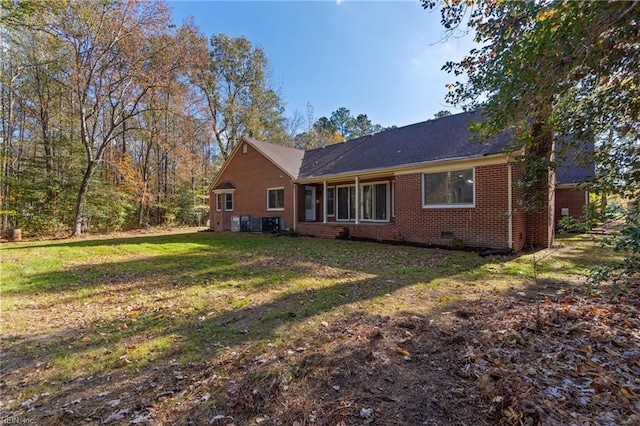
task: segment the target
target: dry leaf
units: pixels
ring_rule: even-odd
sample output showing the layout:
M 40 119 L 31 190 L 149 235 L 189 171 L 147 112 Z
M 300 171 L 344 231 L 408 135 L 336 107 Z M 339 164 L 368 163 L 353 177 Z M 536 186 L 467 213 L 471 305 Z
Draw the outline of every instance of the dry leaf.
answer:
M 621 394 L 628 399 L 637 399 L 638 397 L 638 395 L 633 392 L 628 386 L 622 386 L 620 389 Z
M 613 356 L 620 356 L 622 355 L 618 352 L 614 350 L 608 348 L 604 348 L 604 351 Z
M 410 352 L 403 348 L 399 346 L 397 346 L 396 349 L 395 349 L 398 354 L 405 356 L 409 356 L 410 354 Z

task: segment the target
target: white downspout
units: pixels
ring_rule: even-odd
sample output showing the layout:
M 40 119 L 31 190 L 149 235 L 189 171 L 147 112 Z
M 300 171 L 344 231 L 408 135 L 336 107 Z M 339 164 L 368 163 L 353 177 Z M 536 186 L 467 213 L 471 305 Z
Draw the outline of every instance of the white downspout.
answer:
M 322 198 L 323 202 L 323 223 L 327 224 L 328 219 L 327 214 L 327 181 L 323 181 L 323 194 Z
M 585 191 L 584 189 L 585 194 L 585 198 L 584 203 L 585 201 L 585 207 L 586 205 L 588 209 L 589 207 L 590 198 L 589 195 L 589 191 L 588 187 L 585 187 Z
M 513 248 L 513 213 L 512 196 L 513 198 L 512 191 L 512 166 L 509 155 L 507 156 L 508 168 L 508 247 L 511 251 Z
M 297 192 L 298 184 L 294 183 L 293 186 L 294 186 L 293 191 L 293 232 L 297 232 Z
M 359 211 L 360 207 L 359 192 L 359 178 L 360 177 L 356 176 L 355 181 L 355 189 L 356 193 L 355 194 L 355 202 L 356 206 L 355 213 L 355 224 L 358 225 L 359 223 Z

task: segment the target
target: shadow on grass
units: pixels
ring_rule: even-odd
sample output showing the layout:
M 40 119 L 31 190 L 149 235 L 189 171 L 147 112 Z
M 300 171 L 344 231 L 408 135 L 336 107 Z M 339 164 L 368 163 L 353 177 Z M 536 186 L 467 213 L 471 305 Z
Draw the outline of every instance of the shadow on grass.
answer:
M 67 358 L 84 354 L 100 349 L 107 351 L 119 345 L 123 348 L 131 344 L 131 339 L 167 336 L 179 336 L 180 346 L 186 345 L 203 350 L 219 341 L 224 346 L 235 345 L 255 339 L 269 340 L 274 338 L 274 330 L 286 323 L 302 322 L 313 316 L 339 308 L 347 304 L 366 301 L 392 293 L 404 287 L 416 284 L 412 281 L 389 280 L 378 277 L 364 280 L 348 280 L 331 286 L 292 292 L 285 292 L 271 301 L 254 306 L 233 309 L 229 306 L 215 306 L 207 304 L 197 309 L 192 309 L 175 316 L 172 311 L 180 308 L 173 306 L 153 307 L 149 310 L 142 304 L 134 304 L 136 315 L 131 315 L 132 311 L 122 310 L 114 318 L 106 320 L 99 319 L 91 324 L 68 328 L 43 336 L 27 336 L 18 334 L 4 340 L 3 346 L 8 353 L 25 355 L 30 353 L 36 356 L 41 363 L 52 362 L 59 354 L 59 348 L 63 347 L 62 353 Z M 81 336 L 95 335 L 108 332 L 104 339 L 95 338 L 89 344 L 77 341 Z M 22 367 L 7 359 L 5 365 L 9 369 Z M 180 357 L 180 351 L 170 350 L 166 357 Z M 74 302 L 73 298 L 60 299 L 61 305 Z M 150 291 L 159 289 L 155 286 Z M 212 284 L 212 288 L 220 288 Z M 164 285 L 179 285 L 172 283 Z
M 55 248 L 63 247 L 66 248 L 86 248 L 107 246 L 151 244 L 150 245 L 164 244 L 178 240 L 186 242 L 197 241 L 198 244 L 216 246 L 224 243 L 225 240 L 235 239 L 238 234 L 234 233 L 222 234 L 218 233 L 215 238 L 203 238 L 203 235 L 212 235 L 213 233 L 209 231 L 186 232 L 170 233 L 161 235 L 153 234 L 147 235 L 143 234 L 137 235 L 129 235 L 116 237 L 110 236 L 95 236 L 90 235 L 80 238 L 69 238 L 57 240 L 45 241 L 27 241 L 8 243 L 0 247 L 7 251 L 46 247 Z
M 375 347 L 375 338 L 368 336 L 365 343 L 351 342 L 351 346 L 338 345 L 328 352 L 311 355 L 304 354 L 330 344 L 336 333 L 328 335 L 312 329 L 308 337 L 301 333 L 288 336 L 284 330 L 301 326 L 314 317 L 341 310 L 360 311 L 355 322 L 368 327 L 379 327 L 390 320 L 376 314 L 374 301 L 409 286 L 428 285 L 436 278 L 452 277 L 475 269 L 495 259 L 474 259 L 465 265 L 454 262 L 456 254 L 424 249 L 417 267 L 435 268 L 401 275 L 403 256 L 392 258 L 383 246 L 369 245 L 377 259 L 372 268 L 362 266 L 363 257 L 361 243 L 315 241 L 313 248 L 296 239 L 275 241 L 256 249 L 255 239 L 248 238 L 231 243 L 232 251 L 246 247 L 249 253 L 224 257 L 226 236 L 208 241 L 199 236 L 194 243 L 221 250 L 196 249 L 195 254 L 164 256 L 75 268 L 65 279 L 77 279 L 64 287 L 64 295 L 56 303 L 73 305 L 82 302 L 83 297 L 109 296 L 112 284 L 122 291 L 151 294 L 164 288 L 185 288 L 195 285 L 222 292 L 233 282 L 251 281 L 253 274 L 259 277 L 245 289 L 248 295 L 278 288 L 275 298 L 258 304 L 234 308 L 225 299 L 211 298 L 191 307 L 168 306 L 167 300 L 153 300 L 148 305 L 137 303 L 134 309 L 78 326 L 71 326 L 43 336 L 14 335 L 3 341 L 3 382 L 14 389 L 14 402 L 8 414 L 54 423 L 73 423 L 87 419 L 104 423 L 123 407 L 120 420 L 128 422 L 163 409 L 168 422 L 199 422 L 233 409 L 235 417 L 246 420 L 270 409 L 269 405 L 278 392 L 284 392 L 282 377 L 274 377 L 274 385 L 265 386 L 271 377 L 269 371 L 232 387 L 225 380 L 230 371 L 259 363 L 272 351 L 265 365 L 291 362 L 290 381 L 314 374 L 326 374 L 313 379 L 317 386 L 308 388 L 308 400 L 336 400 L 327 382 L 348 390 L 351 372 L 366 364 L 372 354 L 390 349 Z M 445 362 L 445 356 L 435 365 L 423 364 L 407 399 L 385 394 L 384 382 L 393 384 L 394 395 L 404 387 L 393 377 L 407 365 L 405 360 L 389 358 L 388 370 L 374 370 L 373 401 L 387 405 L 408 404 L 422 392 L 433 392 Z M 20 375 L 53 368 L 61 364 L 79 366 L 72 376 L 56 373 L 42 384 L 48 391 L 29 404 L 24 404 L 34 393 L 20 394 Z M 308 264 L 335 267 L 337 284 L 291 291 L 286 284 L 310 275 L 315 268 Z M 430 319 L 461 307 L 457 301 L 434 307 L 429 317 L 404 311 L 402 315 L 417 323 L 407 329 L 429 334 L 438 342 L 443 335 L 428 325 Z M 22 297 L 32 296 L 40 291 L 57 292 L 61 281 L 58 271 L 35 276 L 36 286 L 11 295 Z M 419 411 L 437 410 L 440 420 L 451 418 L 440 399 L 418 403 Z M 356 405 L 332 406 L 326 421 L 338 422 L 343 414 L 353 416 Z M 173 236 L 135 237 L 142 244 L 156 237 L 156 243 L 177 241 Z M 179 406 L 189 391 L 189 398 L 202 403 L 194 410 L 193 405 Z M 404 416 L 384 424 L 404 424 L 417 419 Z M 305 407 L 290 407 L 295 418 L 305 415 Z M 281 352 L 286 349 L 294 352 L 288 362 Z M 299 343 L 311 346 L 298 353 L 296 347 Z M 98 242 L 105 245 L 117 244 L 117 240 Z M 87 295 L 73 294 L 80 290 L 91 290 Z M 117 396 L 118 406 L 107 402 Z M 254 383 L 257 390 L 241 387 Z M 363 272 L 371 278 L 354 278 Z M 459 343 L 452 342 L 452 347 L 461 350 Z M 282 260 L 285 253 L 290 253 L 290 259 Z M 362 405 L 370 399 L 360 397 Z M 313 373 L 314 366 L 323 367 Z

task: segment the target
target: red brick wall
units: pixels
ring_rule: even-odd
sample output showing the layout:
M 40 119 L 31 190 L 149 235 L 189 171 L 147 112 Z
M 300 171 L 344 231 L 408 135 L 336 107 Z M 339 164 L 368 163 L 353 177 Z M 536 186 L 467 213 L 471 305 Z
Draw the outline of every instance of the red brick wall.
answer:
M 490 165 L 475 168 L 475 208 L 422 208 L 422 173 L 395 176 L 395 202 L 396 216 L 391 223 L 363 223 L 356 225 L 352 222 L 331 222 L 325 226 L 339 226 L 349 231 L 349 235 L 353 237 L 383 240 L 394 240 L 446 246 L 483 247 L 505 249 L 509 248 L 508 217 L 508 165 Z M 530 239 L 533 228 L 528 225 L 529 216 L 517 204 L 516 199 L 525 195 L 522 190 L 512 185 L 513 204 L 512 227 L 513 250 L 520 251 Z M 307 226 L 301 221 L 298 226 L 298 233 L 323 236 L 319 227 L 323 224 L 311 224 Z M 512 183 L 522 178 L 522 172 L 516 167 L 512 167 Z M 453 234 L 454 239 L 442 236 L 443 232 Z M 303 197 L 298 205 L 303 206 Z
M 217 212 L 215 208 L 215 196 L 212 191 L 210 195 L 210 229 L 217 231 L 226 231 L 231 229 L 231 216 L 240 215 L 246 215 L 254 217 L 283 217 L 287 228 L 293 228 L 293 201 L 294 193 L 291 179 L 288 175 L 260 153 L 252 146 L 247 143 L 247 153 L 243 154 L 241 146 L 231 160 L 216 183 L 231 182 L 236 188 L 234 195 L 234 208 L 232 212 L 223 211 Z M 284 187 L 285 211 L 267 211 L 267 192 L 265 188 Z
M 460 245 L 468 247 L 487 247 L 504 249 L 508 248 L 508 222 L 507 218 L 508 202 L 508 190 L 507 165 L 478 166 L 475 170 L 475 208 L 422 208 L 422 173 L 396 176 L 396 214 L 398 218 L 397 229 L 397 239 L 406 241 L 440 245 Z M 452 233 L 454 239 L 443 237 L 442 233 Z
M 315 236 L 323 238 L 335 238 L 339 236 L 347 236 L 359 238 L 383 241 L 392 241 L 396 240 L 396 226 L 392 223 L 365 223 L 356 225 L 352 222 L 330 222 L 326 224 L 315 222 L 300 222 L 297 226 L 297 232 L 302 235 L 306 235 Z M 347 231 L 345 235 L 341 235 L 343 231 Z
M 555 191 L 556 202 L 555 217 L 556 223 L 563 218 L 561 212 L 562 208 L 569 208 L 569 216 L 576 220 L 580 219 L 584 212 L 585 204 L 588 192 L 585 188 L 562 188 Z
M 513 212 L 512 216 L 513 236 L 513 251 L 520 251 L 525 247 L 527 239 L 527 215 L 518 201 L 523 199 L 525 192 L 515 184 L 524 178 L 524 174 L 520 168 L 516 166 L 512 166 L 512 206 Z
M 555 230 L 554 212 L 555 200 L 555 192 L 550 188 L 551 182 L 555 182 L 555 176 L 551 171 L 547 176 L 547 185 L 534 189 L 541 192 L 541 198 L 543 201 L 543 205 L 534 210 L 527 212 L 527 236 L 524 245 L 536 248 L 547 248 L 553 245 Z
M 361 238 L 384 241 L 392 241 L 397 240 L 397 226 L 393 223 L 386 224 L 378 223 L 368 223 L 366 224 L 353 225 L 349 226 L 349 236 L 357 238 Z

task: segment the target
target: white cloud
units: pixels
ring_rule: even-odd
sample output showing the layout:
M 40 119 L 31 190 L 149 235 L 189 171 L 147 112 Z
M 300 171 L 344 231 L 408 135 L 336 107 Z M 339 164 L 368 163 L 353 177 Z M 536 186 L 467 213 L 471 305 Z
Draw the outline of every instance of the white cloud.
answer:
M 463 55 L 467 50 L 464 49 L 467 48 L 457 49 L 448 42 L 443 42 L 445 43 L 429 46 L 420 52 L 415 52 L 413 57 L 409 61 L 409 62 L 413 70 L 423 70 L 427 68 L 441 67 L 447 60 L 457 59 L 458 55 Z
M 339 6 L 346 0 L 336 0 L 336 4 Z

